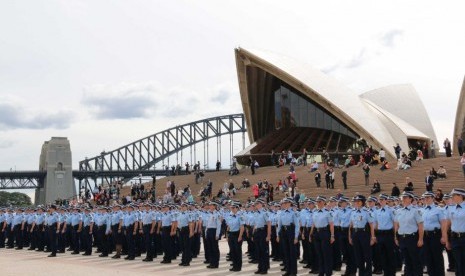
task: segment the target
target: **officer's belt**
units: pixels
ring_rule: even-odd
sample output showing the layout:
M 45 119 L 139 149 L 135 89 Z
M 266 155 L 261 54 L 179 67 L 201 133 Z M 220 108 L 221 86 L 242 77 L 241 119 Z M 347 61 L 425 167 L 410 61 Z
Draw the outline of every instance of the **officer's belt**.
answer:
M 291 224 L 287 226 L 283 225 L 281 227 L 283 231 L 287 231 L 296 229 L 295 228 L 295 225 L 293 224 Z
M 376 230 L 376 233 L 379 234 L 391 234 L 393 233 L 393 229 L 383 230 L 378 230 L 380 229 Z
M 313 228 L 318 232 L 327 231 L 329 230 L 329 226 L 325 226 L 327 227 L 323 227 L 319 228 L 317 227 Z
M 406 234 L 398 234 L 397 233 L 398 237 L 405 238 L 409 237 L 413 237 L 419 234 L 417 233 L 419 232 L 412 232 L 414 233 Z
M 339 227 L 340 232 L 341 231 L 345 231 L 344 232 L 348 231 L 349 227 Z
M 352 228 L 352 232 L 356 233 L 359 232 L 363 232 L 367 231 L 366 227 L 362 227 L 364 228 Z
M 428 237 L 429 236 L 431 236 L 441 233 L 440 229 L 436 228 L 433 230 L 428 231 L 426 230 L 424 231 L 424 235 Z
M 465 232 L 452 232 L 451 235 L 453 238 L 458 238 L 465 237 Z

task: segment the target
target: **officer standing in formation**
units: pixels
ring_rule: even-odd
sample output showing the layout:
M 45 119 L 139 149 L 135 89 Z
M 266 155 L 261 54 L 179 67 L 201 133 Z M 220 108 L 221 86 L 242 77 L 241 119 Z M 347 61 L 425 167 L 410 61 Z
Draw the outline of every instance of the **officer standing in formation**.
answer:
M 283 256 L 284 260 L 284 267 L 282 270 L 287 272 L 283 275 L 289 276 L 293 275 L 297 275 L 297 267 L 296 246 L 298 242 L 299 232 L 299 220 L 296 213 L 292 210 L 291 205 L 293 202 L 293 200 L 289 198 L 285 198 L 282 202 L 282 209 L 277 218 L 278 227 L 277 228 L 277 239 L 278 243 L 282 243 Z
M 411 204 L 415 196 L 410 192 L 403 192 L 401 195 L 403 207 L 398 209 L 396 212 L 394 227 L 397 234 L 395 241 L 402 251 L 405 263 L 405 275 L 408 276 L 412 275 L 415 276 L 422 275 L 422 261 L 420 257 L 420 249 L 423 245 L 423 239 L 424 235 L 423 220 L 420 209 Z
M 326 198 L 327 197 L 321 196 L 316 197 L 317 209 L 313 215 L 313 224 L 310 233 L 309 239 L 314 241 L 315 249 L 319 263 L 319 275 L 324 275 L 328 276 L 332 275 L 333 265 L 333 258 L 331 252 L 331 245 L 335 242 L 334 227 L 333 220 L 331 212 L 325 208 Z
M 357 267 L 360 275 L 372 275 L 372 251 L 370 246 L 374 244 L 376 240 L 373 223 L 374 219 L 371 211 L 363 208 L 365 206 L 366 198 L 362 195 L 358 195 L 353 198 L 354 204 L 354 209 L 350 216 L 349 239 L 349 243 L 353 246 Z
M 232 263 L 232 268 L 229 270 L 235 272 L 241 271 L 242 267 L 242 244 L 244 232 L 244 219 L 242 215 L 238 211 L 240 207 L 240 202 L 233 202 L 230 206 L 230 214 L 225 218 L 227 226 L 228 232 L 228 244 L 230 248 L 230 256 Z
M 442 229 L 446 227 L 446 219 L 444 211 L 434 204 L 434 193 L 430 192 L 425 192 L 422 196 L 424 199 L 424 207 L 422 211 L 422 215 L 424 230 L 424 244 L 423 249 L 427 270 L 429 276 L 441 276 L 445 275 L 443 252 L 443 245 L 441 244 L 442 233 L 445 231 Z M 442 242 L 445 243 L 445 239 Z
M 381 261 L 381 266 L 385 276 L 394 276 L 396 267 L 395 260 L 395 249 L 394 234 L 395 236 L 394 227 L 394 210 L 386 204 L 389 200 L 389 196 L 385 194 L 381 194 L 379 197 L 380 208 L 375 212 L 376 230 L 376 236 L 377 248 L 379 251 L 378 255 L 382 256 Z
M 446 247 L 452 250 L 453 255 L 455 259 L 455 271 L 456 275 L 465 276 L 465 189 L 454 188 L 451 193 L 452 199 L 456 206 L 451 206 L 446 212 L 446 226 L 443 230 L 442 237 L 446 243 Z M 451 230 L 450 234 L 450 238 L 448 238 L 447 231 L 449 229 Z

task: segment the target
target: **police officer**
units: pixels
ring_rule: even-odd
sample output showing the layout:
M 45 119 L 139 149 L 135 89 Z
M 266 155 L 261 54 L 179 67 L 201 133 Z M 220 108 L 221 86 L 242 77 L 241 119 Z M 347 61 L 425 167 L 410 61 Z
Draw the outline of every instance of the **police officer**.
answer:
M 82 235 L 83 247 L 84 253 L 81 255 L 86 256 L 90 256 L 92 253 L 92 237 L 94 225 L 94 217 L 92 213 L 90 208 L 85 208 L 84 212 L 83 221 L 83 228 Z
M 230 250 L 230 256 L 232 263 L 232 268 L 229 270 L 235 272 L 241 271 L 242 267 L 242 239 L 244 232 L 244 220 L 242 216 L 238 212 L 240 206 L 239 203 L 232 203 L 230 206 L 230 213 L 225 219 L 227 225 L 228 233 L 228 243 Z
M 102 206 L 99 210 L 99 214 L 97 218 L 95 218 L 95 223 L 97 227 L 99 243 L 100 248 L 99 249 L 100 253 L 99 257 L 108 257 L 108 256 L 110 249 L 109 239 L 111 231 L 111 217 L 108 213 L 108 209 Z
M 338 237 L 340 236 L 340 222 L 338 208 L 338 200 L 335 196 L 331 196 L 329 199 L 329 203 L 327 206 L 331 213 L 332 214 L 334 227 L 335 241 L 333 245 L 332 244 L 333 266 L 333 270 L 336 271 L 341 271 L 342 262 L 341 253 L 341 248 L 340 241 Z
M 300 263 L 306 264 L 305 268 L 311 268 L 312 258 L 311 244 L 308 238 L 310 231 L 312 223 L 312 211 L 309 207 L 312 200 L 308 198 L 303 201 L 304 207 L 300 211 L 299 217 L 300 221 L 301 228 L 300 235 L 302 243 L 303 254 Z
M 450 272 L 455 272 L 455 258 L 454 258 L 452 250 L 446 246 L 446 251 L 448 262 L 448 266 L 447 271 Z M 454 203 L 450 194 L 444 194 L 443 199 L 445 204 L 446 204 L 443 208 L 443 210 L 447 218 L 449 209 L 451 208 L 455 208 L 456 206 Z M 450 227 L 447 227 L 447 236 L 445 237 L 445 241 L 450 240 L 451 232 Z M 448 220 L 446 220 L 446 223 L 449 223 Z
M 82 223 L 83 217 L 81 213 L 79 208 L 74 208 L 71 216 L 72 236 L 72 240 L 73 252 L 70 254 L 79 254 L 79 253 L 81 249 L 81 240 L 80 238 L 82 230 Z
M 309 238 L 313 238 L 316 253 L 317 253 L 319 264 L 319 275 L 325 275 L 327 276 L 332 275 L 333 261 L 331 246 L 335 240 L 333 219 L 331 213 L 325 208 L 326 198 L 327 197 L 321 196 L 316 197 L 317 209 L 313 213 L 313 223 Z
M 367 199 L 362 195 L 358 195 L 353 198 L 354 204 L 354 209 L 350 216 L 349 239 L 349 243 L 353 246 L 357 267 L 359 271 L 359 275 L 372 275 L 372 251 L 371 246 L 375 243 L 376 239 L 374 231 L 374 224 L 373 226 L 374 219 L 371 211 L 363 208 Z
M 169 210 L 169 206 L 165 204 L 162 209 L 161 226 L 161 235 L 162 245 L 164 253 L 163 259 L 160 263 L 165 264 L 171 263 L 171 262 L 174 257 L 173 238 L 176 232 L 174 223 L 175 219 L 173 215 Z
M 394 213 L 392 208 L 387 205 L 388 200 L 389 196 L 385 194 L 381 194 L 379 197 L 380 208 L 376 210 L 374 214 L 375 218 L 376 226 L 376 236 L 378 255 L 383 256 L 380 261 L 383 272 L 384 270 L 384 275 L 389 276 L 395 276 L 395 269 L 396 265 L 394 251 L 395 253 L 394 232 Z
M 452 249 L 453 254 L 455 259 L 456 271 L 455 270 L 456 275 L 465 275 L 465 189 L 454 188 L 451 193 L 452 199 L 456 205 L 448 209 L 447 214 L 447 225 L 451 230 L 451 238 L 446 243 L 447 248 Z M 445 229 L 443 232 L 443 239 L 446 239 L 447 234 Z
M 142 219 L 139 226 L 139 229 L 142 229 L 144 237 L 144 241 L 146 253 L 146 257 L 142 260 L 145 262 L 149 262 L 153 261 L 153 259 L 155 252 L 154 241 L 156 226 L 157 222 L 155 212 L 152 211 L 150 205 L 146 203 L 145 209 L 142 213 Z
M 339 238 L 341 247 L 342 254 L 346 264 L 346 271 L 342 275 L 346 276 L 350 276 L 355 275 L 357 268 L 356 270 L 355 258 L 352 245 L 349 242 L 349 231 L 350 221 L 352 210 L 349 206 L 349 198 L 344 196 L 339 198 L 339 203 L 340 207 L 338 211 L 338 215 L 340 226 L 340 235 L 335 238 Z
M 123 239 L 124 238 L 123 233 L 123 217 L 124 219 L 123 213 L 121 210 L 121 206 L 117 205 L 116 205 L 112 208 L 113 210 L 111 216 L 111 230 L 113 241 L 114 245 L 115 243 L 115 248 L 116 252 L 112 259 L 117 259 L 121 258 Z
M 6 222 L 5 209 L 1 208 L 3 209 L 0 209 L 0 248 L 5 248 L 5 234 Z
M 49 257 L 56 257 L 57 249 L 57 234 L 59 233 L 60 229 L 58 214 L 56 212 L 56 206 L 52 204 L 49 208 L 49 214 L 46 218 L 45 222 L 47 226 L 48 230 L 49 242 L 51 254 L 47 256 Z
M 220 254 L 219 250 L 218 241 L 220 237 L 221 225 L 222 219 L 216 209 L 218 205 L 218 203 L 211 201 L 209 204 L 210 211 L 205 222 L 206 230 L 206 238 L 207 246 L 209 253 L 209 265 L 206 267 L 212 269 L 218 268 Z
M 408 276 L 411 275 L 422 275 L 422 262 L 420 258 L 419 248 L 423 247 L 423 221 L 420 210 L 412 206 L 412 203 L 414 196 L 411 192 L 405 191 L 401 194 L 402 202 L 402 208 L 400 208 L 396 211 L 395 222 L 394 224 L 397 235 L 395 241 L 400 248 L 405 261 L 404 275 Z
M 134 260 L 135 258 L 136 252 L 135 237 L 137 233 L 137 229 L 138 225 L 137 220 L 137 216 L 135 212 L 134 211 L 134 206 L 132 205 L 127 205 L 126 208 L 126 213 L 123 219 L 125 234 L 128 250 L 128 254 L 125 258 L 125 260 Z
M 179 233 L 179 237 L 180 247 L 182 254 L 180 266 L 189 266 L 192 259 L 191 244 L 194 233 L 194 222 L 192 217 L 188 209 L 188 204 L 185 202 L 181 204 L 181 212 L 179 212 L 176 218 L 177 226 Z
M 16 249 L 19 250 L 23 249 L 23 234 L 25 222 L 25 218 L 23 212 L 24 211 L 21 207 L 16 210 L 16 214 L 13 216 L 12 225 L 12 230 L 14 233 L 15 238 L 16 242 Z
M 282 270 L 287 272 L 284 275 L 288 276 L 293 275 L 297 275 L 297 265 L 296 246 L 298 242 L 299 234 L 299 230 L 300 226 L 299 219 L 296 213 L 291 207 L 293 203 L 293 198 L 284 198 L 281 205 L 282 209 L 280 213 L 277 218 L 278 225 L 277 230 L 277 242 L 282 243 L 283 253 L 284 267 Z
M 428 273 L 428 275 L 432 276 L 434 275 L 441 276 L 445 275 L 443 253 L 443 245 L 441 244 L 442 230 L 446 225 L 445 222 L 445 216 L 444 211 L 437 207 L 434 203 L 435 194 L 432 192 L 425 192 L 422 196 L 424 203 L 424 207 L 422 211 L 422 215 L 424 227 L 424 245 L 423 249 Z
M 268 215 L 267 211 L 262 206 L 266 203 L 262 200 L 258 198 L 255 202 L 256 212 L 254 213 L 253 226 L 253 239 L 258 259 L 258 269 L 254 274 L 267 274 L 270 265 L 269 262 L 269 243 L 271 236 L 271 222 Z

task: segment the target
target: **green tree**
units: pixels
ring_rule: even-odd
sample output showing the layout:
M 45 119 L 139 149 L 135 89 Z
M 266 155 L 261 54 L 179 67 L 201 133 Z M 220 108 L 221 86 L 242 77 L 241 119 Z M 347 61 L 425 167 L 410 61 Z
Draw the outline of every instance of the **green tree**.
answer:
M 9 205 L 16 206 L 28 206 L 32 205 L 31 198 L 27 195 L 23 193 L 17 192 L 13 192 L 11 193 L 3 191 L 0 191 L 0 206 L 11 206 Z

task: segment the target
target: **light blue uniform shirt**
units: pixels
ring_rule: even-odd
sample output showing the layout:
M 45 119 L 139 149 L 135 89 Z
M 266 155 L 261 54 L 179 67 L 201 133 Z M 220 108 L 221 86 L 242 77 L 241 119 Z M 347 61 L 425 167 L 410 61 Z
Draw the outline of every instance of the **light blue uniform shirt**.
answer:
M 422 213 L 423 222 L 424 226 L 424 230 L 427 231 L 439 230 L 441 227 L 441 221 L 445 220 L 445 215 L 443 211 L 441 209 L 434 205 L 424 206 Z
M 55 224 L 59 221 L 58 214 L 58 213 L 54 212 L 56 213 L 51 214 L 46 216 L 45 223 L 49 226 L 51 226 Z
M 206 226 L 207 229 L 216 229 L 216 237 L 219 239 L 221 228 L 221 224 L 222 220 L 220 215 L 219 213 L 215 211 L 216 212 L 210 212 L 207 217 Z
M 300 221 L 300 225 L 303 227 L 311 227 L 312 223 L 312 213 L 310 209 L 306 208 L 300 211 L 300 215 L 299 217 Z
M 330 223 L 333 222 L 332 214 L 326 209 L 315 209 L 313 213 L 313 221 L 314 227 L 319 228 L 321 228 L 329 226 Z
M 161 226 L 164 227 L 171 226 L 172 224 L 172 222 L 176 221 L 175 218 L 172 213 L 168 212 L 164 213 L 163 212 L 161 219 Z
M 151 225 L 153 221 L 156 221 L 155 213 L 152 211 L 146 211 L 141 213 L 142 217 L 142 221 L 143 225 Z
M 451 230 L 452 232 L 463 233 L 465 232 L 465 202 L 462 202 L 462 204 L 454 206 L 455 205 L 449 206 L 449 207 L 447 211 L 447 217 L 451 222 Z
M 351 216 L 353 210 L 351 208 L 347 207 L 345 208 L 340 208 L 338 211 L 339 226 L 344 228 L 348 228 L 350 224 L 350 220 Z
M 16 225 L 21 224 L 24 220 L 25 222 L 25 218 L 23 214 L 22 213 L 20 214 L 15 214 L 13 217 L 12 223 L 12 227 Z
M 44 214 L 37 214 L 35 219 L 35 223 L 36 225 L 40 225 L 44 223 L 46 215 Z
M 235 232 L 239 231 L 241 226 L 244 225 L 245 222 L 243 216 L 242 216 L 238 213 L 234 214 L 231 212 L 225 219 L 225 221 L 228 227 L 230 232 Z
M 296 213 L 295 211 L 290 208 L 286 210 L 281 210 L 277 218 L 278 223 L 277 230 L 278 237 L 282 227 L 285 227 L 289 226 L 294 225 L 294 230 L 295 238 L 297 238 L 299 234 L 299 218 Z
M 257 210 L 254 214 L 253 222 L 252 222 L 254 227 L 257 229 L 258 228 L 262 228 L 266 226 L 268 222 L 271 222 L 269 218 L 268 213 L 266 210 L 262 209 L 259 211 Z
M 28 225 L 32 225 L 33 221 L 34 222 L 36 214 L 35 216 L 35 213 L 32 213 L 27 215 L 27 220 L 26 220 Z
M 78 213 L 73 213 L 71 216 L 71 225 L 74 226 L 78 225 L 79 223 L 80 222 L 81 222 L 83 218 L 82 219 L 82 214 Z
M 85 227 L 90 226 L 90 224 L 94 222 L 93 214 L 91 213 L 87 214 L 85 214 L 83 218 L 83 226 Z
M 396 211 L 395 222 L 399 222 L 398 234 L 402 235 L 414 233 L 418 231 L 418 225 L 419 223 L 423 223 L 423 219 L 420 210 L 411 206 L 401 208 Z
M 113 212 L 111 215 L 111 224 L 112 226 L 117 225 L 119 224 L 122 219 L 123 221 L 123 217 L 124 215 L 122 211 L 116 211 L 118 212 Z
M 132 226 L 137 220 L 137 214 L 134 212 L 129 212 L 131 213 L 126 213 L 123 218 L 123 225 L 126 227 Z
M 395 217 L 394 212 L 392 208 L 387 205 L 383 207 L 376 210 L 375 214 L 375 218 L 378 228 L 378 230 L 391 230 L 393 229 L 394 217 Z
M 189 223 L 193 222 L 193 219 L 191 215 L 188 211 L 184 211 L 186 212 L 180 212 L 176 217 L 177 223 L 178 223 L 177 225 L 179 229 L 184 228 L 182 227 L 187 227 Z
M 363 209 L 355 209 L 351 214 L 350 220 L 353 227 L 354 228 L 365 228 L 368 223 L 373 223 L 374 219 L 372 214 L 369 210 Z

